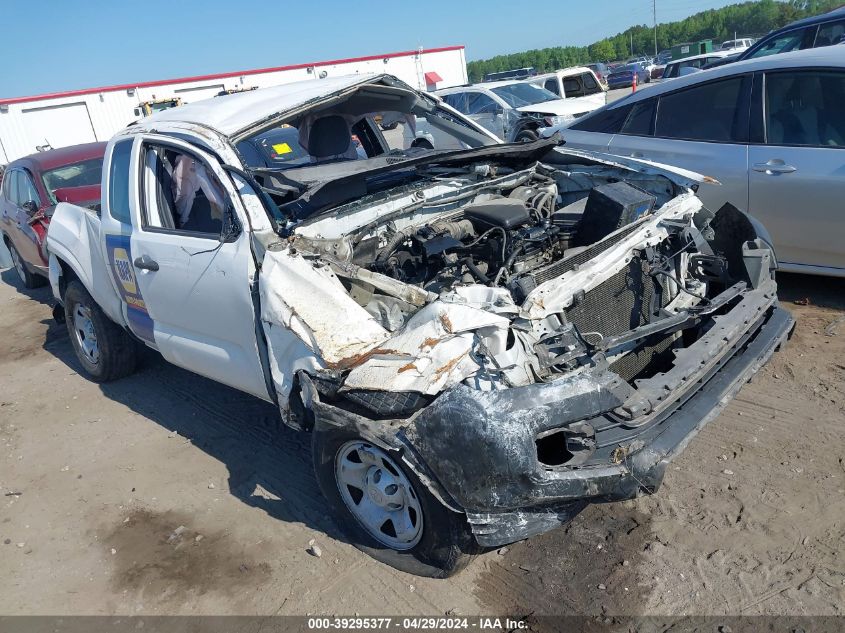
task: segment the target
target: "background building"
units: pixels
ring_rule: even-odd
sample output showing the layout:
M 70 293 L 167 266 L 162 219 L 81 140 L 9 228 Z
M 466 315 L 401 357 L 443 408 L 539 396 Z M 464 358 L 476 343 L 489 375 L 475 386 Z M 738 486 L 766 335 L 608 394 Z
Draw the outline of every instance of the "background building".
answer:
M 125 126 L 157 110 L 213 97 L 225 91 L 239 91 L 272 86 L 296 81 L 359 73 L 389 73 L 418 89 L 432 90 L 468 83 L 464 46 L 451 46 L 285 66 L 86 89 L 24 97 L 0 99 L 0 166 L 43 149 L 57 148 L 80 143 L 107 140 Z M 5 245 L 0 241 L 0 268 L 11 267 L 11 258 Z
M 86 89 L 34 96 L 0 99 L 0 165 L 43 149 L 57 148 L 80 143 L 107 140 L 120 129 L 155 110 L 214 97 L 223 91 L 237 91 L 261 88 L 303 80 L 358 73 L 386 73 L 394 75 L 418 89 L 430 90 L 468 83 L 464 46 L 450 46 L 286 66 Z

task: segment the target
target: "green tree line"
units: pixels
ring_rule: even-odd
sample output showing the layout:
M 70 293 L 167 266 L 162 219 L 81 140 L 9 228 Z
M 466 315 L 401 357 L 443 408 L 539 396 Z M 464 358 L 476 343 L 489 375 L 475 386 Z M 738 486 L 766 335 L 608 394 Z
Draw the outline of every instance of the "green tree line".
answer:
M 700 12 L 680 21 L 657 25 L 657 50 L 669 49 L 676 44 L 711 39 L 718 44 L 735 36 L 761 35 L 799 19 L 829 11 L 841 5 L 843 0 L 756 0 Z M 654 26 L 636 25 L 623 32 L 585 46 L 563 46 L 529 50 L 517 53 L 501 55 L 488 59 L 467 62 L 469 81 L 476 82 L 488 73 L 533 66 L 540 73 L 587 63 L 626 59 L 634 55 L 655 53 Z

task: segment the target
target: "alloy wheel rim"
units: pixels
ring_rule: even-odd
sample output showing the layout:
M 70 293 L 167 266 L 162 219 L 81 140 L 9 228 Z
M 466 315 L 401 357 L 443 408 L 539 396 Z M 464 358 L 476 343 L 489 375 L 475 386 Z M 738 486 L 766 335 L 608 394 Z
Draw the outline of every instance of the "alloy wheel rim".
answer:
M 406 550 L 413 548 L 421 539 L 423 531 L 423 516 L 419 499 L 409 479 L 386 452 L 367 442 L 356 440 L 345 443 L 338 452 L 335 460 L 336 480 L 343 501 L 356 519 L 373 538 L 391 549 Z
M 74 308 L 73 313 L 73 320 L 74 332 L 80 349 L 87 359 L 94 365 L 98 363 L 100 355 L 98 343 L 94 326 L 91 316 L 90 308 L 78 303 Z

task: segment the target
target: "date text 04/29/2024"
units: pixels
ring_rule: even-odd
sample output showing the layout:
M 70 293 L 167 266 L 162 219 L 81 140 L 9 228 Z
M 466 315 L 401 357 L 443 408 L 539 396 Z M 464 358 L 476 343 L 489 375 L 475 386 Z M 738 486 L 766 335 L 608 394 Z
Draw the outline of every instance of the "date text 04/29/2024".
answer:
M 359 617 L 323 617 L 307 618 L 307 630 L 348 630 L 379 629 L 422 630 L 514 630 L 526 628 L 527 624 L 524 620 L 494 617 L 405 617 L 401 618 L 379 617 Z

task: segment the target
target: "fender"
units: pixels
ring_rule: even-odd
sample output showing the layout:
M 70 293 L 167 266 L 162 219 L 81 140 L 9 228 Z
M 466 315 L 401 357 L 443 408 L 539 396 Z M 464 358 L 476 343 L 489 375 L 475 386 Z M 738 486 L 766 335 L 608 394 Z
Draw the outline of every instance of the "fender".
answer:
M 53 294 L 57 301 L 62 302 L 62 295 L 68 280 L 62 278 L 68 270 L 81 282 L 92 297 L 110 319 L 126 328 L 120 297 L 115 290 L 105 261 L 102 256 L 99 218 L 90 210 L 67 203 L 58 203 L 51 221 L 47 238 L 47 249 L 49 257 L 49 278 Z

